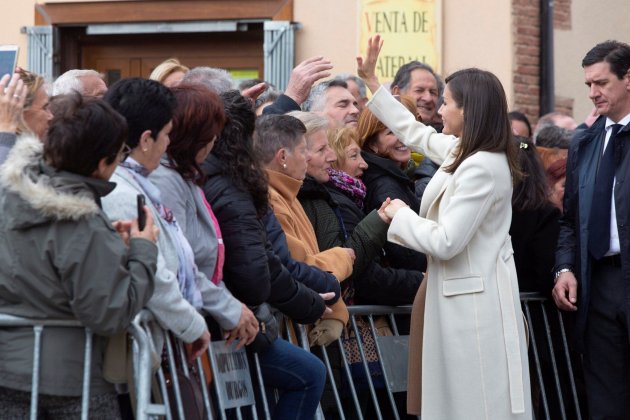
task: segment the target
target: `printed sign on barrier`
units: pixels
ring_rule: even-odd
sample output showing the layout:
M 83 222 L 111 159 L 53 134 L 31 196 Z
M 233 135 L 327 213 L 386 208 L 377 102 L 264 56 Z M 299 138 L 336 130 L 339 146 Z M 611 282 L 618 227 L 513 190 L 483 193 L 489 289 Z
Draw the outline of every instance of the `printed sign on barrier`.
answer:
M 225 408 L 235 408 L 254 404 L 254 394 L 246 352 L 244 348 L 237 350 L 235 349 L 236 341 L 230 346 L 226 346 L 224 341 L 211 342 L 216 367 L 213 379 L 217 381 L 219 396 Z

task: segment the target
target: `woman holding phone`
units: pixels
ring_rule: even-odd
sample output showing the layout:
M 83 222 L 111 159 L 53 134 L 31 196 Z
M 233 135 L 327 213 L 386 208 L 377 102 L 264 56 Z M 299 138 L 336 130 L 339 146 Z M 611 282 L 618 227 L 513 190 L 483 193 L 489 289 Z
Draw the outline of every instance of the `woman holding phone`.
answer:
M 118 163 L 124 156 L 124 141 L 127 131 L 125 120 L 102 100 L 84 99 L 78 95 L 63 99 L 63 112 L 51 122 L 50 134 L 45 145 L 35 136 L 21 136 L 0 172 L 0 303 L 3 313 L 33 319 L 74 319 L 94 331 L 89 394 L 89 418 L 121 418 L 114 386 L 103 379 L 102 366 L 107 337 L 124 331 L 153 294 L 157 255 L 157 230 L 149 213 L 145 229 L 140 230 L 132 217 L 112 223 L 100 207 L 101 199 L 114 188 L 109 180 Z M 38 418 L 79 418 L 81 413 L 85 328 L 47 328 L 43 332 L 39 379 Z M 30 410 L 34 339 L 32 328 L 4 328 L 0 329 L 0 409 L 2 418 L 28 418 Z
M 527 348 L 511 241 L 509 235 L 513 178 L 519 179 L 518 151 L 512 137 L 505 94 L 500 82 L 492 73 L 473 68 L 458 71 L 447 77 L 443 104 L 439 111 L 444 124 L 443 135 L 421 123 L 380 85 L 375 74 L 375 67 L 382 42 L 378 34 L 368 40 L 367 58 L 357 57 L 358 71 L 374 95 L 367 107 L 409 147 L 420 152 L 441 166 L 426 188 L 418 215 L 399 200 L 393 200 L 385 212 L 393 218 L 388 233 L 388 240 L 424 253 L 428 259 L 427 277 L 414 300 L 409 353 L 408 412 L 420 415 L 423 420 L 448 419 L 482 419 L 527 420 L 532 419 Z
M 156 291 L 147 306 L 154 314 L 162 327 L 171 331 L 184 342 L 193 343 L 193 349 L 189 357 L 193 359 L 203 353 L 209 344 L 210 336 L 204 318 L 198 311 L 203 310 L 213 317 L 224 330 L 232 330 L 238 323 L 240 314 L 226 309 L 232 298 L 225 289 L 212 283 L 195 265 L 194 253 L 171 210 L 163 202 L 160 191 L 149 178 L 150 174 L 157 169 L 169 143 L 169 138 L 176 101 L 171 91 L 156 81 L 137 78 L 129 78 L 118 81 L 110 87 L 104 98 L 117 111 L 126 119 L 129 126 L 129 135 L 126 140 L 129 154 L 118 166 L 111 180 L 118 185 L 103 201 L 103 207 L 110 217 L 121 218 L 136 213 L 137 194 L 145 195 L 147 205 L 161 231 L 158 247 L 158 267 L 156 275 Z

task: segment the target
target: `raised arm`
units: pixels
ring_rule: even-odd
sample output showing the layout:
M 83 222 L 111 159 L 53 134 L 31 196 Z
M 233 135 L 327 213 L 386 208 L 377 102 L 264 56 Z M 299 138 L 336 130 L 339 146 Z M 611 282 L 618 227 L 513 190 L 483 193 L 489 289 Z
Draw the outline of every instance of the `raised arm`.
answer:
M 375 68 L 383 41 L 378 34 L 369 38 L 366 58 L 357 57 L 357 74 L 363 79 L 374 95 L 367 105 L 368 109 L 383 123 L 392 130 L 398 139 L 413 150 L 422 153 L 431 160 L 439 164 L 448 158 L 451 151 L 458 143 L 458 139 L 453 136 L 445 135 L 438 133 L 432 128 L 417 121 L 414 115 L 407 110 L 402 103 L 392 96 L 388 90 L 381 86 L 375 72 Z

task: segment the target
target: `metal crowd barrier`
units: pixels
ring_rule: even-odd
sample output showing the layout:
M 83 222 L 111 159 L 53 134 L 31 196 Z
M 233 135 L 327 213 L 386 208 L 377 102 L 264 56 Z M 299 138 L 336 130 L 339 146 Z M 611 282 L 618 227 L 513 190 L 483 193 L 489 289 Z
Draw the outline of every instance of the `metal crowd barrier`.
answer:
M 261 390 L 265 389 L 261 374 L 257 355 L 253 355 L 254 365 L 251 370 L 245 349 L 235 350 L 235 342 L 228 348 L 223 340 L 211 342 L 207 352 L 189 364 L 185 344 L 169 332 L 159 329 L 160 337 L 155 337 L 153 333 L 156 329 L 150 327 L 154 319 L 150 312 L 143 311 L 135 323 L 149 338 L 150 345 L 154 354 L 161 354 L 163 359 L 154 376 L 153 393 L 142 402 L 139 395 L 137 413 L 147 414 L 151 418 L 181 419 L 200 418 L 211 420 L 215 418 L 225 419 L 235 417 L 241 420 L 244 415 L 255 420 L 258 418 L 253 379 L 255 376 L 266 419 L 270 417 L 265 395 Z M 164 341 L 163 351 L 156 351 L 156 341 Z M 152 375 L 150 366 L 143 374 Z M 207 360 L 208 367 L 204 367 L 203 359 Z
M 38 403 L 42 336 L 46 327 L 83 328 L 78 320 L 51 320 L 29 319 L 0 313 L 0 328 L 12 328 L 21 327 L 33 329 L 34 338 L 31 395 L 30 420 L 38 419 Z M 150 372 L 149 345 L 147 337 L 133 325 L 128 329 L 134 340 L 133 351 L 135 364 L 138 368 L 138 373 L 134 377 L 139 400 L 143 401 L 142 410 L 147 411 L 144 402 L 148 401 L 147 397 L 149 389 L 146 375 L 138 374 L 141 372 Z M 89 416 L 91 362 L 93 333 L 89 328 L 85 328 L 84 364 L 83 369 L 81 420 L 87 420 Z M 147 417 L 138 416 L 137 420 L 142 420 Z
M 317 417 L 329 419 L 363 418 L 390 419 L 407 418 L 406 404 L 408 343 L 408 323 L 411 311 L 411 306 L 394 307 L 380 306 L 349 306 L 350 319 L 349 326 L 355 337 L 365 337 L 365 332 L 360 331 L 360 325 L 369 325 L 369 334 L 373 340 L 378 360 L 378 368 L 370 367 L 367 361 L 364 340 L 356 340 L 360 355 L 360 363 L 350 364 L 343 345 L 343 337 L 327 347 L 313 349 L 325 363 L 328 374 L 327 388 Z M 564 316 L 554 305 L 539 293 L 521 293 L 522 308 L 529 327 L 529 351 L 533 409 L 537 419 L 555 420 L 580 419 L 584 418 L 583 391 L 578 387 L 581 371 L 581 360 L 570 348 Z M 289 334 L 289 328 L 287 323 L 287 336 L 295 344 L 309 349 L 304 327 L 293 323 L 296 334 Z M 386 317 L 391 330 L 392 336 L 381 336 L 376 333 L 375 318 Z M 363 389 L 357 389 L 357 376 L 362 376 Z M 381 376 L 377 384 L 375 372 Z
M 564 420 L 571 419 L 580 420 L 587 417 L 584 405 L 584 390 L 579 388 L 581 377 L 581 358 L 570 349 L 565 317 L 570 318 L 576 314 L 561 313 L 556 307 L 554 303 L 537 293 L 521 293 L 520 297 L 523 311 L 529 326 L 530 336 L 529 350 L 530 370 L 530 377 L 532 384 L 532 399 L 535 414 L 537 419 L 554 420 L 559 419 Z
M 221 341 L 212 343 L 206 353 L 189 365 L 185 345 L 164 330 L 157 328 L 151 312 L 144 310 L 135 318 L 128 331 L 133 338 L 132 342 L 135 418 L 141 420 L 157 418 L 176 419 L 196 418 L 213 419 L 271 418 L 257 354 L 248 357 L 244 349 L 238 351 Z M 344 336 L 327 347 L 310 348 L 306 328 L 280 316 L 283 334 L 290 342 L 318 355 L 327 367 L 327 384 L 316 419 L 398 419 L 407 417 L 405 408 L 407 381 L 408 331 L 411 307 L 365 306 L 349 306 L 350 319 L 349 326 Z M 580 362 L 570 350 L 563 317 L 553 304 L 539 294 L 521 293 L 521 302 L 530 330 L 530 371 L 534 412 L 537 419 L 583 419 L 577 374 Z M 32 327 L 34 335 L 31 419 L 37 419 L 38 388 L 42 331 L 47 327 L 81 327 L 78 321 L 60 320 L 32 320 L 0 314 L 0 327 Z M 87 419 L 89 411 L 90 356 L 92 351 L 92 332 L 86 328 L 86 338 L 82 401 L 82 419 Z M 378 335 L 376 323 L 384 320 L 389 327 L 388 335 Z M 378 361 L 368 363 L 367 347 L 371 347 L 372 358 Z M 156 342 L 164 342 L 164 351 L 156 352 Z M 162 362 L 155 368 L 155 354 L 161 355 Z M 190 412 L 192 406 L 197 408 L 195 413 Z M 159 330 L 160 337 L 153 336 Z

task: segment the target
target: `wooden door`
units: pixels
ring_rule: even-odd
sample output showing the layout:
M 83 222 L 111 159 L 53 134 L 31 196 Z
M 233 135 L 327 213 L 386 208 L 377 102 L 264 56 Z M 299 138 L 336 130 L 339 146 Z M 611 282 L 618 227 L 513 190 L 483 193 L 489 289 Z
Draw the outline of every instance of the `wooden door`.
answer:
M 251 30 L 244 32 L 192 34 L 123 35 L 113 36 L 86 36 L 82 38 L 80 47 L 81 55 L 80 68 L 90 68 L 104 73 L 108 86 L 121 78 L 138 76 L 147 77 L 158 64 L 171 57 L 177 58 L 187 67 L 206 66 L 223 68 L 227 70 L 244 72 L 252 76 L 263 77 L 263 32 L 261 27 L 260 30 Z

